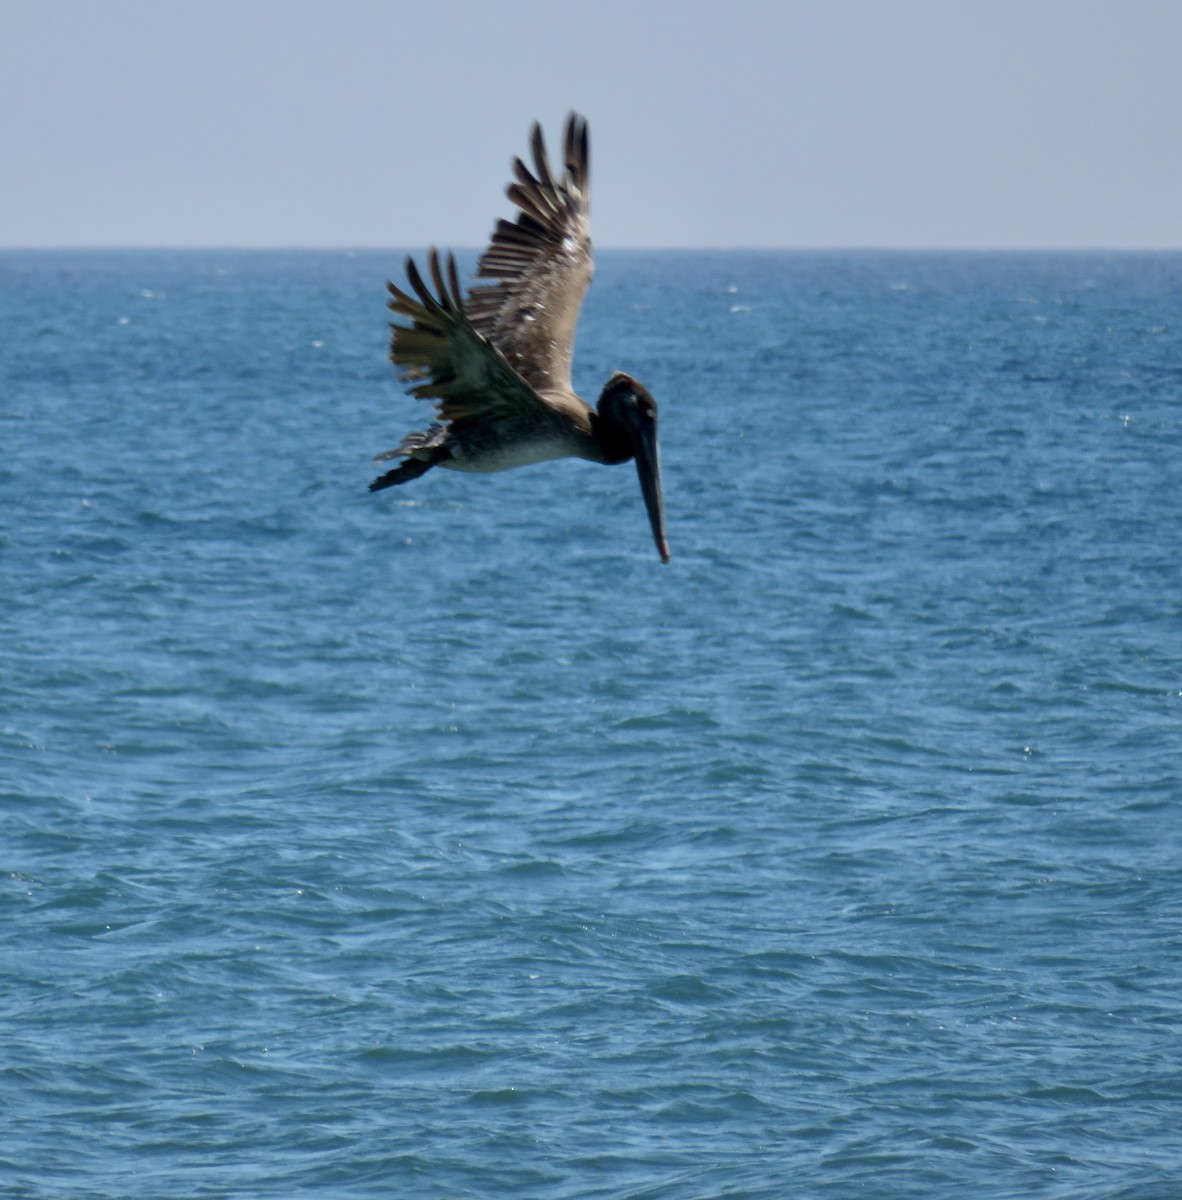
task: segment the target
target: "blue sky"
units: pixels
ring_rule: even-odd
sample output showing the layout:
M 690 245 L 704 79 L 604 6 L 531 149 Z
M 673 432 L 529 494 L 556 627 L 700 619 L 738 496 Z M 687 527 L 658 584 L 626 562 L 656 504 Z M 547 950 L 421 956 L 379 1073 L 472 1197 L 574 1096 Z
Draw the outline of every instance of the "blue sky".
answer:
M 1182 247 L 1182 0 L 620 0 L 471 2 L 463 0 L 0 0 L 0 245 L 478 246 L 507 205 L 502 196 L 510 155 L 523 151 L 530 121 L 539 117 L 553 135 L 572 106 L 592 122 L 596 242 L 606 246 Z

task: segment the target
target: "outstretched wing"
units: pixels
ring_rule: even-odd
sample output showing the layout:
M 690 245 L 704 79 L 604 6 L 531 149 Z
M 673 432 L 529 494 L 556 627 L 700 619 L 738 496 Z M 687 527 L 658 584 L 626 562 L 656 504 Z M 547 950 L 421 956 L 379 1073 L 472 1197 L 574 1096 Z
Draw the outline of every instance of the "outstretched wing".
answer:
M 540 126 L 535 122 L 531 137 L 534 173 L 518 157 L 513 163 L 516 180 L 505 191 L 520 211 L 515 222 L 499 219 L 489 246 L 478 263 L 477 277 L 498 281 L 473 288 L 464 307 L 476 330 L 498 348 L 523 379 L 540 391 L 570 391 L 573 344 L 579 312 L 593 272 L 589 219 L 589 153 L 587 124 L 583 118 L 571 112 L 565 128 L 563 174 L 556 178 L 551 169 Z
M 440 418 L 453 424 L 470 419 L 485 420 L 546 412 L 544 403 L 531 385 L 516 372 L 499 349 L 475 328 L 465 313 L 453 255 L 448 254 L 446 283 L 437 250 L 431 248 L 427 264 L 435 290 L 426 285 L 412 258 L 407 258 L 406 273 L 414 295 L 389 282 L 387 286 L 392 298 L 388 306 L 395 314 L 411 319 L 412 325 L 393 324 L 390 358 L 400 369 L 400 379 L 413 385 L 410 393 L 419 398 L 434 399 Z

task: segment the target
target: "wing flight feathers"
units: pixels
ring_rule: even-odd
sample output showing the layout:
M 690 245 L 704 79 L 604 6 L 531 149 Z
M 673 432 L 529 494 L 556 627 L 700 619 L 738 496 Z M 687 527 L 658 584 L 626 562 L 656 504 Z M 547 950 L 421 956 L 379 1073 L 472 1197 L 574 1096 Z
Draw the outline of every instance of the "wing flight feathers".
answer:
M 515 221 L 498 220 L 489 245 L 478 263 L 477 277 L 497 281 L 473 288 L 464 306 L 475 329 L 497 347 L 522 378 L 539 391 L 570 391 L 574 335 L 581 306 L 593 272 L 589 219 L 589 142 L 586 122 L 574 113 L 568 117 L 563 144 L 563 175 L 556 177 L 550 166 L 540 125 L 535 123 L 530 134 L 533 171 L 519 158 L 513 159 L 514 180 L 505 191 L 519 211 Z
M 411 325 L 392 323 L 390 357 L 415 398 L 434 399 L 441 420 L 453 422 L 516 411 L 545 409 L 542 400 L 492 343 L 475 328 L 465 312 L 454 256 L 449 254 L 444 265 L 434 247 L 428 254 L 427 266 L 432 286 L 428 286 L 413 259 L 405 261 L 409 292 L 392 283 L 386 284 L 392 298 L 388 306 L 395 315 L 410 319 Z

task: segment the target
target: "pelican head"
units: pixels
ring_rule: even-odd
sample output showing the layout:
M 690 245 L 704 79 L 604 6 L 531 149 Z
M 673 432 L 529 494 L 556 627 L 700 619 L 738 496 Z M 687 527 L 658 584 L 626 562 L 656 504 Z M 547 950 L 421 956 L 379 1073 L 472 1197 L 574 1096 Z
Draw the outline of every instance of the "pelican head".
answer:
M 619 463 L 635 459 L 640 484 L 655 542 L 662 561 L 667 563 L 670 558 L 666 537 L 657 433 L 658 413 L 656 402 L 645 387 L 624 372 L 617 372 L 605 384 L 597 405 L 598 438 L 605 452 L 605 462 Z

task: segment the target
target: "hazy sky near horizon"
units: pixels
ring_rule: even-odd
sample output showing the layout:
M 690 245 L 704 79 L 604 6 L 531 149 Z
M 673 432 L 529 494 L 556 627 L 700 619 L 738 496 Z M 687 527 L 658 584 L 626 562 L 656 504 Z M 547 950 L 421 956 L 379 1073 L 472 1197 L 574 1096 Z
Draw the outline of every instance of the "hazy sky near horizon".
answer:
M 479 246 L 509 206 L 502 194 L 511 155 L 524 152 L 530 123 L 538 117 L 553 138 L 571 107 L 588 115 L 592 132 L 596 241 L 603 246 L 966 247 L 1182 247 L 1182 0 L 583 0 L 431 0 L 204 0 L 186 3 L 156 0 L 0 0 L 0 246 Z

